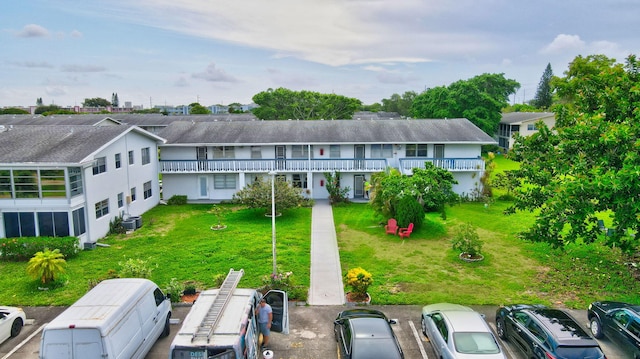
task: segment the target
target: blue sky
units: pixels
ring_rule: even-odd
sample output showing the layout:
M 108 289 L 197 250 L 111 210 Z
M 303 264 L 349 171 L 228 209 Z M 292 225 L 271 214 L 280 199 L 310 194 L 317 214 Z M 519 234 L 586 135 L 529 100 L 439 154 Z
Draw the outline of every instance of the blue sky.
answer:
M 80 105 L 85 98 L 101 97 L 109 100 L 117 92 L 121 105 L 126 101 L 147 108 L 157 105 L 179 105 L 199 102 L 205 106 L 235 102 L 249 103 L 256 93 L 277 87 L 337 94 L 360 99 L 367 105 L 409 90 L 419 92 L 485 73 L 504 73 L 506 77 L 518 81 L 522 87 L 510 101 L 519 103 L 532 99 L 546 65 L 550 62 L 555 75 L 562 75 L 576 55 L 603 54 L 623 62 L 628 54 L 640 54 L 640 38 L 637 33 L 640 2 L 636 0 L 348 0 L 109 0 L 20 0 L 0 3 L 0 107 L 34 105 L 37 98 L 62 106 Z

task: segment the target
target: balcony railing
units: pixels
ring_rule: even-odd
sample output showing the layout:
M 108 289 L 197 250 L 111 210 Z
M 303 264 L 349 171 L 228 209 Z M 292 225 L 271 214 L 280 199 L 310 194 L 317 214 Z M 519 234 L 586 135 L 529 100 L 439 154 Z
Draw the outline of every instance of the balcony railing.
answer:
M 403 173 L 411 172 L 412 168 L 425 168 L 425 162 L 429 162 L 434 164 L 437 167 L 454 172 L 475 171 L 484 171 L 485 163 L 483 159 L 479 158 L 404 158 L 400 160 L 400 168 Z
M 273 171 L 282 172 L 326 172 L 330 171 L 347 172 L 373 172 L 382 171 L 388 166 L 387 159 L 358 159 L 354 158 L 352 159 L 237 159 L 199 160 L 160 160 L 160 168 L 162 173 L 233 173 L 242 172 L 261 173 Z

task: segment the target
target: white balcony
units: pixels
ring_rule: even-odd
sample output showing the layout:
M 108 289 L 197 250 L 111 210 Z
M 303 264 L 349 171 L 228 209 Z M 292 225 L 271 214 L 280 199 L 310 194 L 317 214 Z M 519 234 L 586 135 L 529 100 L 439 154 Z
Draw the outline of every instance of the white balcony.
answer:
M 388 163 L 386 159 L 351 159 L 242 159 L 196 160 L 160 160 L 160 169 L 162 174 L 181 173 L 263 173 L 272 171 L 276 171 L 280 173 L 289 172 L 318 172 L 318 173 L 335 171 L 340 172 L 364 172 L 362 173 L 383 171 L 388 167 Z
M 483 172 L 486 164 L 482 158 L 404 158 L 400 160 L 400 169 L 403 174 L 410 174 L 413 168 L 425 168 L 425 162 L 433 163 L 435 166 L 453 172 Z

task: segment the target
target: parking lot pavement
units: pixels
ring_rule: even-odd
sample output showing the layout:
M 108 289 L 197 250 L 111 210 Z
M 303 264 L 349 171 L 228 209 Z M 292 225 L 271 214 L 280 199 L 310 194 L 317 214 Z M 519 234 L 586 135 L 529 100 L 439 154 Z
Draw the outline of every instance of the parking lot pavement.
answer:
M 337 358 L 337 347 L 333 332 L 333 321 L 339 312 L 349 307 L 343 306 L 308 306 L 291 303 L 289 308 L 290 312 L 290 335 L 285 335 L 273 332 L 270 344 L 275 359 L 318 359 Z M 436 358 L 431 345 L 422 333 L 420 325 L 421 306 L 374 306 L 368 308 L 381 310 L 390 318 L 397 319 L 398 323 L 393 328 L 404 351 L 406 359 L 432 359 Z M 0 359 L 38 359 L 40 334 L 38 330 L 66 308 L 62 307 L 26 307 L 24 309 L 30 324 L 25 326 L 18 337 L 10 339 L 0 345 Z M 179 324 L 172 325 L 170 337 L 159 339 L 146 358 L 151 359 L 167 359 L 170 345 L 184 318 L 190 310 L 191 306 L 174 306 L 172 318 L 179 320 Z M 622 359 L 627 357 L 607 340 L 599 340 L 608 359 Z M 487 321 L 495 332 L 495 306 L 471 306 L 477 311 L 484 314 Z M 570 310 L 569 312 L 586 328 L 588 323 L 585 310 Z M 520 359 L 521 355 L 507 342 L 501 342 L 509 359 Z M 15 350 L 10 356 L 6 355 Z

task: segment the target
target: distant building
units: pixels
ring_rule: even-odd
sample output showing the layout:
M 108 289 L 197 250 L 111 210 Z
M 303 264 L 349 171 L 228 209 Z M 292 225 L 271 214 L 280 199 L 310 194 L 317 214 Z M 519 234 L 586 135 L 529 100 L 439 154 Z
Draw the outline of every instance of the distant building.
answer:
M 508 151 L 513 145 L 514 141 L 513 135 L 517 133 L 525 137 L 537 132 L 536 126 L 536 122 L 543 121 L 547 127 L 552 128 L 555 126 L 555 114 L 550 112 L 514 112 L 510 113 L 504 113 L 500 122 L 498 132 L 496 135 L 498 142 L 498 146 Z

